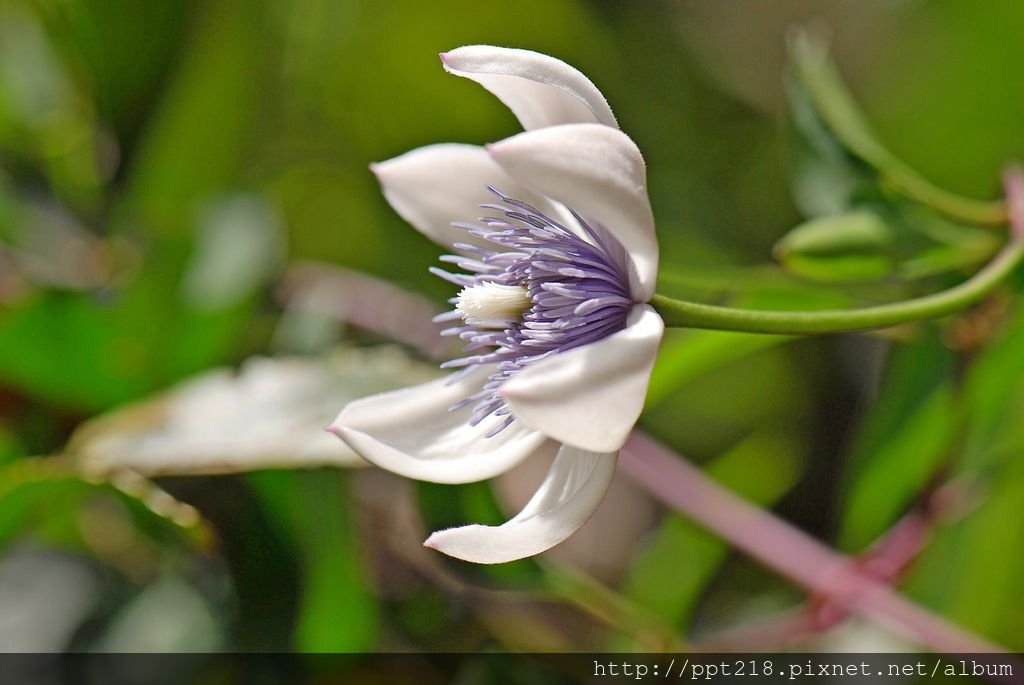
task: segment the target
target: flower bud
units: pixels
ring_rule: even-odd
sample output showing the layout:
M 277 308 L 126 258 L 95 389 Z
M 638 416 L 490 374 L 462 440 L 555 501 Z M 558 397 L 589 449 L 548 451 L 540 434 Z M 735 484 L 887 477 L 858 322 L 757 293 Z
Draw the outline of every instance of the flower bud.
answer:
M 776 243 L 773 253 L 783 267 L 795 275 L 811 280 L 825 282 L 852 282 L 876 280 L 889 275 L 895 267 L 895 252 L 897 237 L 895 229 L 875 212 L 862 210 L 813 219 L 795 227 Z

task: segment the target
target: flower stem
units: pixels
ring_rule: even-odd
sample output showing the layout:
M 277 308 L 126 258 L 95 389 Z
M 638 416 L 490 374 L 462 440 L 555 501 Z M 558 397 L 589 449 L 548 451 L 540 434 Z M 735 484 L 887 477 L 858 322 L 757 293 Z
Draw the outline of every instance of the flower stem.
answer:
M 851 559 L 831 549 L 770 513 L 752 505 L 709 478 L 700 470 L 649 437 L 635 431 L 621 451 L 619 465 L 634 481 L 670 508 L 688 516 L 741 551 L 802 587 L 814 596 L 828 599 L 851 612 L 872 620 L 914 642 L 944 653 L 973 653 L 1006 651 L 1003 647 L 975 635 L 899 595 L 889 585 L 863 573 Z
M 807 311 L 774 311 L 741 309 L 682 301 L 655 294 L 650 303 L 664 319 L 666 326 L 725 330 L 772 334 L 817 334 L 876 329 L 951 314 L 981 299 L 1006 278 L 1024 259 L 1024 240 L 1013 240 L 984 268 L 967 281 L 945 291 L 923 297 L 890 304 L 854 309 Z
M 1009 241 L 991 262 L 966 281 L 945 291 L 922 297 L 883 305 L 852 309 L 808 311 L 768 311 L 741 309 L 683 301 L 656 294 L 650 302 L 670 327 L 703 328 L 773 334 L 818 334 L 875 329 L 952 314 L 980 300 L 1007 278 L 1024 259 L 1024 174 L 1012 167 L 1004 176 L 1011 229 Z
M 792 35 L 790 46 L 790 60 L 797 79 L 809 96 L 817 113 L 836 139 L 850 152 L 876 170 L 882 181 L 907 197 L 915 200 L 957 221 L 985 226 L 1005 225 L 1008 209 L 1002 201 L 986 201 L 963 197 L 935 185 L 894 155 L 877 137 L 843 81 L 824 41 L 810 33 L 799 31 Z

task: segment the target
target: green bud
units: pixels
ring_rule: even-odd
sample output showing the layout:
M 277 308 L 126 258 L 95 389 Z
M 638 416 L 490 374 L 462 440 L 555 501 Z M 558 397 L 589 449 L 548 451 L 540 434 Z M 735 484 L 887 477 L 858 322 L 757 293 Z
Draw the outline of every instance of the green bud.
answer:
M 894 254 L 897 237 L 895 229 L 875 212 L 861 210 L 813 219 L 795 227 L 776 243 L 773 254 L 787 270 L 796 275 L 811 280 L 826 282 L 851 282 L 875 280 L 889 275 L 894 270 Z

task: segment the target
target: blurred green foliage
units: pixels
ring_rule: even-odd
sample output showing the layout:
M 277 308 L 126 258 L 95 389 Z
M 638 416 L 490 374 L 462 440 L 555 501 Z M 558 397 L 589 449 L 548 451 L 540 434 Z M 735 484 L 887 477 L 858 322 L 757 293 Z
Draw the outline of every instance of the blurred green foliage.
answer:
M 266 471 L 243 476 L 168 478 L 160 484 L 204 517 L 192 520 L 165 493 L 88 482 L 75 473 L 49 472 L 37 455 L 58 453 L 76 425 L 91 415 L 147 396 L 187 376 L 272 350 L 282 308 L 274 287 L 293 263 L 311 259 L 366 271 L 440 302 L 452 293 L 428 272 L 440 250 L 403 223 L 384 202 L 366 165 L 439 140 L 486 143 L 517 131 L 513 117 L 484 90 L 442 72 L 435 55 L 470 42 L 520 46 L 556 55 L 593 78 L 645 155 L 662 251 L 661 292 L 758 308 L 815 308 L 871 303 L 935 290 L 960 279 L 998 249 L 997 229 L 977 227 L 999 218 L 998 173 L 1007 160 L 1024 157 L 1024 91 L 1016 87 L 1024 57 L 1024 5 L 1012 2 L 807 3 L 607 2 L 532 0 L 498 8 L 464 0 L 443 3 L 277 0 L 5 0 L 0 3 L 0 542 L 10 559 L 38 546 L 66 551 L 101 583 L 83 595 L 87 608 L 53 648 L 181 648 L 330 651 L 516 648 L 550 632 L 563 648 L 649 649 L 665 630 L 685 643 L 716 622 L 716 606 L 742 618 L 790 601 L 791 591 L 762 573 L 749 600 L 751 572 L 718 539 L 675 515 L 653 515 L 628 548 L 601 548 L 582 561 L 530 560 L 499 568 L 471 568 L 418 549 L 421 533 L 440 525 L 502 520 L 503 499 L 488 486 L 419 486 L 416 507 L 394 479 L 378 481 L 364 473 Z M 810 340 L 701 331 L 671 331 L 662 347 L 641 426 L 699 463 L 721 483 L 853 554 L 861 551 L 945 481 L 964 483 L 968 503 L 938 523 L 904 585 L 923 604 L 1013 649 L 1024 650 L 1024 614 L 1015 584 L 1024 572 L 1023 346 L 1019 282 L 956 320 L 911 326 L 887 336 L 847 336 Z M 836 92 L 834 76 L 805 44 L 783 80 L 789 22 L 831 21 L 838 62 L 854 93 Z M 150 621 L 162 604 L 180 604 L 180 625 L 203 626 L 199 642 L 125 642 L 132 621 Z M 379 489 L 410 518 L 392 520 L 367 503 Z M 354 330 L 348 341 L 374 343 L 374 337 Z

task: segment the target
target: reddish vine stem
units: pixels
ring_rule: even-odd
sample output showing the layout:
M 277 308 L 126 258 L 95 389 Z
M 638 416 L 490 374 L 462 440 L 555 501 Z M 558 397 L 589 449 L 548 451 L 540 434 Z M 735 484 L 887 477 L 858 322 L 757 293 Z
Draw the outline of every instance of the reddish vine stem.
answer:
M 840 554 L 770 513 L 749 503 L 709 478 L 700 470 L 649 437 L 635 432 L 620 454 L 620 468 L 657 499 L 674 510 L 691 518 L 738 549 L 801 587 L 813 596 L 825 598 L 853 614 L 870 619 L 905 639 L 944 653 L 1006 652 L 1004 648 L 964 629 L 901 596 L 885 583 L 863 572 L 855 560 Z

